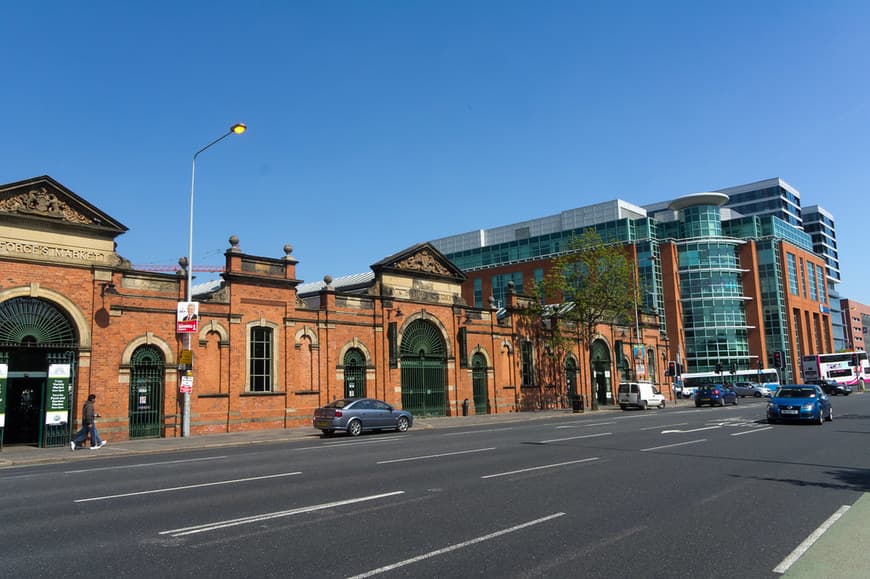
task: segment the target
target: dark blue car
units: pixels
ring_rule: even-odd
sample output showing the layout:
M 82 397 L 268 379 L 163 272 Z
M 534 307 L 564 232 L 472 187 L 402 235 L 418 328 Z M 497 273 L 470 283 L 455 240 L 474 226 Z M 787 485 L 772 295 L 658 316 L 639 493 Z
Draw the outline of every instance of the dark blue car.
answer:
M 724 406 L 728 404 L 738 405 L 738 398 L 737 394 L 733 389 L 729 388 L 722 384 L 706 385 L 698 388 L 695 395 L 695 406 L 699 407 L 704 404 L 708 404 L 712 406 Z
M 825 421 L 833 421 L 833 411 L 829 398 L 819 385 L 795 384 L 781 386 L 776 392 L 768 404 L 767 419 L 770 424 L 780 421 L 808 421 L 821 425 Z

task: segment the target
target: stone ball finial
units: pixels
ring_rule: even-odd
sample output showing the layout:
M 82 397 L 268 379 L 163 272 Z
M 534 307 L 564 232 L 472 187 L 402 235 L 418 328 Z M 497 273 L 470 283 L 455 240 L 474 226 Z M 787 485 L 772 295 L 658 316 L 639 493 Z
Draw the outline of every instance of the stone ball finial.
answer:
M 324 283 L 328 286 L 332 286 L 331 285 L 333 281 L 333 277 L 329 275 L 325 275 L 323 278 Z
M 239 246 L 239 240 L 238 236 L 234 235 L 231 235 L 228 240 L 231 246 L 235 248 Z
M 187 257 L 186 256 L 182 256 L 178 259 L 178 263 L 181 268 L 187 268 L 189 262 Z
M 285 255 L 289 256 L 293 251 L 293 246 L 289 244 L 285 244 L 283 248 Z

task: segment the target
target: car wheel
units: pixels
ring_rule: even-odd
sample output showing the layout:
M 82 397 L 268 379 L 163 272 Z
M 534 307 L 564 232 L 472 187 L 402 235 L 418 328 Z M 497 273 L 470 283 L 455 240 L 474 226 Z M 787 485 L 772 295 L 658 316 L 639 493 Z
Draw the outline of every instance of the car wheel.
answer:
M 643 401 L 642 401 L 640 406 L 641 408 L 641 410 L 646 411 L 648 406 L 647 401 L 645 400 Z
M 664 409 L 666 405 L 665 401 L 663 399 L 661 403 L 659 406 L 660 409 Z
M 829 408 L 828 414 L 825 419 L 826 421 L 831 422 L 833 419 L 833 409 L 831 408 Z
M 762 397 L 762 396 L 761 392 L 756 391 L 754 394 L 754 397 L 758 398 Z
M 733 405 L 738 405 L 738 401 L 737 397 L 735 397 L 733 403 Z
M 398 418 L 396 429 L 399 432 L 406 432 L 409 427 L 409 420 L 403 416 Z
M 350 436 L 358 436 L 362 431 L 362 426 L 360 421 L 354 418 L 347 426 L 347 431 Z
M 824 416 L 821 409 L 819 409 L 818 419 L 816 423 L 820 426 L 823 425 L 824 421 Z

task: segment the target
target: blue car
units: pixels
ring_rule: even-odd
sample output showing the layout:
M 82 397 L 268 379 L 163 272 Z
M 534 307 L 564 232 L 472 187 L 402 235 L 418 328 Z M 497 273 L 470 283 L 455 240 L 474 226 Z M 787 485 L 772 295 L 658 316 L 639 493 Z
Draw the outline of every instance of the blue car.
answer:
M 833 421 L 833 411 L 829 398 L 818 385 L 796 384 L 780 386 L 768 404 L 767 419 L 770 424 L 780 421 L 809 421 L 821 425 L 825 421 Z
M 738 398 L 737 394 L 733 389 L 721 384 L 715 384 L 699 387 L 695 394 L 695 406 L 699 407 L 706 403 L 712 406 L 724 406 L 728 404 L 738 405 Z

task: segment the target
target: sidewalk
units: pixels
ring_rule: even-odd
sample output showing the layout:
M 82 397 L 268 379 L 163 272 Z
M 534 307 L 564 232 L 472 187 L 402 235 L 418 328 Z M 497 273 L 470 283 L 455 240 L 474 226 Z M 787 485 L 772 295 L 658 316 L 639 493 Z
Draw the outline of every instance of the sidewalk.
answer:
M 71 451 L 69 446 L 57 448 L 40 448 L 28 445 L 4 446 L 0 455 L 0 467 L 22 466 L 94 459 L 101 457 L 139 455 L 268 443 L 276 443 L 308 439 L 319 439 L 322 434 L 311 426 L 294 428 L 201 435 L 181 438 L 163 438 L 143 439 L 114 442 L 106 437 L 107 445 L 98 450 L 82 449 Z M 504 414 L 457 417 L 437 417 L 415 418 L 412 430 L 456 428 L 475 425 L 485 425 L 527 421 L 564 416 L 582 417 L 620 410 L 618 406 L 602 406 L 598 410 L 575 414 L 569 409 L 536 411 Z

